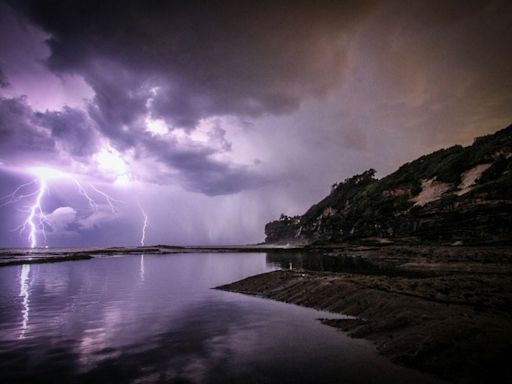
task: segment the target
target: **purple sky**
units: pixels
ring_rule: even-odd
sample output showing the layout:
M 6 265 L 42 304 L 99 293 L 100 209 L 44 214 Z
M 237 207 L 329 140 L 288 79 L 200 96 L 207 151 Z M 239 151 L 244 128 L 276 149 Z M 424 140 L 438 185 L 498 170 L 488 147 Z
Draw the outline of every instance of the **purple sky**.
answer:
M 19 185 L 41 177 L 49 184 L 35 218 L 43 220 L 47 238 L 37 229 L 37 245 L 69 246 L 139 245 L 145 210 L 149 220 L 145 244 L 228 244 L 262 242 L 264 224 L 283 213 L 298 215 L 329 192 L 330 184 L 372 167 L 382 176 L 395 170 L 402 163 L 439 148 L 457 144 L 469 144 L 474 137 L 493 132 L 512 123 L 512 3 L 508 1 L 415 1 L 405 6 L 403 1 L 224 1 L 216 2 L 106 1 L 0 1 L 0 196 L 7 196 Z M 29 195 L 6 205 L 8 197 L 0 201 L 0 247 L 29 246 L 28 231 L 14 230 L 25 222 L 35 201 L 38 183 L 24 187 L 19 194 Z M 76 184 L 77 180 L 96 204 L 91 205 Z M 113 197 L 114 211 L 99 190 Z

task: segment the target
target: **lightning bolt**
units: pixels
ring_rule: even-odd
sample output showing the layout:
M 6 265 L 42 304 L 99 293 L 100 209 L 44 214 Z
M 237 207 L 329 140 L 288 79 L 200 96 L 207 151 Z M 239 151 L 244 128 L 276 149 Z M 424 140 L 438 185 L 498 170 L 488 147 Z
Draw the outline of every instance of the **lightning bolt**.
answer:
M 145 242 L 146 234 L 148 226 L 148 216 L 145 211 L 140 202 L 138 195 L 137 196 L 137 204 L 141 213 L 143 217 L 143 223 L 141 233 L 140 246 L 145 246 Z M 140 263 L 140 279 L 143 284 L 144 281 L 144 273 L 145 275 L 144 266 L 144 254 L 141 254 Z
M 1 205 L 0 203 L 0 208 L 1 208 L 7 205 L 13 204 L 24 199 L 25 198 L 30 197 L 38 193 L 38 191 L 27 194 L 22 194 L 18 195 L 18 191 L 19 192 L 26 187 L 37 183 L 37 179 L 35 179 L 19 186 L 10 194 L 1 198 L 0 197 L 0 201 L 5 200 Z
M 30 264 L 24 264 L 21 269 L 20 284 L 20 291 L 19 296 L 22 297 L 22 307 L 23 305 L 22 314 L 22 330 L 19 336 L 20 339 L 24 339 L 28 326 L 30 306 L 30 299 L 29 295 L 30 291 L 30 281 L 29 277 L 30 273 Z
M 18 186 L 12 193 L 0 199 L 1 200 L 6 200 L 0 206 L 3 207 L 7 205 L 14 204 L 26 198 L 31 197 L 36 195 L 36 199 L 28 211 L 29 213 L 25 221 L 20 226 L 16 228 L 21 233 L 28 229 L 29 233 L 28 239 L 31 248 L 35 248 L 37 244 L 36 231 L 37 233 L 38 226 L 42 232 L 44 237 L 46 238 L 46 234 L 44 228 L 44 224 L 46 218 L 42 209 L 42 200 L 47 188 L 47 183 L 45 178 L 37 178 L 36 179 Z M 28 193 L 21 193 L 25 188 L 35 184 L 39 185 L 36 191 Z
M 144 282 L 144 277 L 145 273 L 144 268 L 144 254 L 141 254 L 140 265 L 140 278 L 141 282 Z
M 112 213 L 116 213 L 116 210 L 114 205 L 113 202 L 121 202 L 121 201 L 114 199 L 104 192 L 100 190 L 93 185 L 89 183 L 88 182 L 89 187 L 95 191 L 97 193 L 104 197 L 104 198 L 110 206 Z
M 29 172 L 36 175 L 35 179 L 19 186 L 10 194 L 0 199 L 0 201 L 4 200 L 0 207 L 16 203 L 29 197 L 36 196 L 35 199 L 28 209 L 28 215 L 24 222 L 16 228 L 21 233 L 28 232 L 28 240 L 32 249 L 38 247 L 37 234 L 40 231 L 46 241 L 45 223 L 48 223 L 47 218 L 42 207 L 43 198 L 48 190 L 48 184 L 50 179 L 67 179 L 74 183 L 80 195 L 82 195 L 93 211 L 98 211 L 98 203 L 90 195 L 77 178 L 73 175 L 49 168 L 29 168 Z M 102 196 L 111 208 L 113 214 L 116 212 L 114 205 L 118 200 L 114 199 L 107 194 L 88 182 L 88 186 L 98 194 Z M 37 185 L 36 191 L 28 193 L 22 193 L 24 189 L 34 184 Z M 145 216 L 144 232 L 142 241 L 144 240 L 145 234 L 145 228 L 147 224 L 147 216 Z
M 36 199 L 34 203 L 30 209 L 30 213 L 25 222 L 23 226 L 25 228 L 28 224 L 29 230 L 29 239 L 31 248 L 35 248 L 37 245 L 37 237 L 36 239 L 37 226 L 35 222 L 36 214 L 38 211 L 39 225 L 45 238 L 46 236 L 44 225 L 45 216 L 41 206 L 42 199 L 47 189 L 47 180 L 44 178 L 40 178 L 38 191 Z
M 91 198 L 87 192 L 80 183 L 75 177 L 71 177 L 72 180 L 75 184 L 76 185 L 79 192 L 87 201 L 92 210 L 97 211 L 97 204 L 95 200 Z
M 147 231 L 148 223 L 148 217 L 146 213 L 140 204 L 139 202 L 139 207 L 144 219 L 143 222 L 142 230 L 141 234 L 140 245 L 143 246 L 145 245 L 146 231 Z

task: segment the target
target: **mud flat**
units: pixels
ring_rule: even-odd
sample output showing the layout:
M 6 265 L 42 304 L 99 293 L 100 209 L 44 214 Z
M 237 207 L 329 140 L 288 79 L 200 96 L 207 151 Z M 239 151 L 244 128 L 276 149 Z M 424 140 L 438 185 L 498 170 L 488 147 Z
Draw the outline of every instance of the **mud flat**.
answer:
M 323 323 L 338 328 L 352 336 L 372 340 L 379 352 L 400 364 L 434 374 L 442 378 L 459 383 L 499 382 L 512 382 L 512 367 L 510 363 L 512 352 L 512 276 L 509 272 L 510 249 L 430 249 L 414 248 L 392 253 L 401 257 L 398 263 L 396 257 L 386 265 L 395 264 L 379 273 L 374 270 L 369 274 L 360 271 L 353 273 L 312 271 L 303 269 L 282 270 L 255 276 L 230 284 L 222 286 L 217 289 L 252 295 L 353 316 L 357 318 L 340 320 L 320 319 Z M 391 254 L 389 250 L 379 252 L 367 250 L 381 255 L 380 262 Z M 347 250 L 330 257 L 347 257 Z

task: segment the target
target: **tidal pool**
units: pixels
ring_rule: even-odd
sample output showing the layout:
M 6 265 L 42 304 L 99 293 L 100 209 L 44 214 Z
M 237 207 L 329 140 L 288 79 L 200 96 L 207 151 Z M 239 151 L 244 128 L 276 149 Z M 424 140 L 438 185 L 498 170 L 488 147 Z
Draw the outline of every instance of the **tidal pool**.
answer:
M 197 254 L 147 255 L 96 258 L 92 260 L 4 267 L 0 269 L 0 383 L 308 383 L 436 383 L 432 377 L 393 364 L 377 354 L 370 342 L 352 339 L 337 330 L 321 324 L 316 318 L 340 316 L 292 305 L 210 289 L 214 287 L 278 268 L 278 264 L 269 261 L 265 253 L 252 254 L 203 253 Z

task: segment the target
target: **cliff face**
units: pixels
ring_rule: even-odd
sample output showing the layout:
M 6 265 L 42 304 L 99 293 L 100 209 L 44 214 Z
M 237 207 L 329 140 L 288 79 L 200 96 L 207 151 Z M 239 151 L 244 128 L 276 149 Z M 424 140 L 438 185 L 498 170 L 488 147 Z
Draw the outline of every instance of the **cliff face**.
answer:
M 395 172 L 379 180 L 375 178 L 375 171 L 371 169 L 359 175 L 354 176 L 332 186 L 331 193 L 301 216 L 289 217 L 282 215 L 280 219 L 267 224 L 265 230 L 267 243 L 310 242 L 341 242 L 372 237 L 426 242 L 503 243 L 512 243 L 512 125 L 494 134 L 478 138 L 468 147 L 456 146 L 440 150 L 403 165 Z

